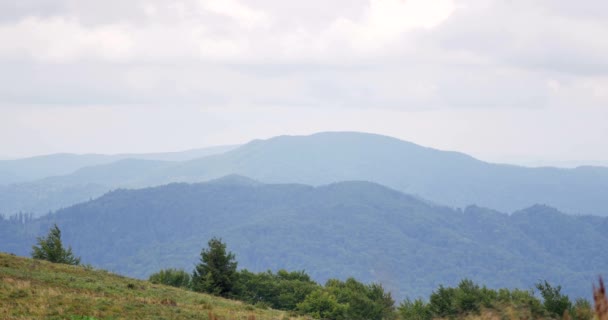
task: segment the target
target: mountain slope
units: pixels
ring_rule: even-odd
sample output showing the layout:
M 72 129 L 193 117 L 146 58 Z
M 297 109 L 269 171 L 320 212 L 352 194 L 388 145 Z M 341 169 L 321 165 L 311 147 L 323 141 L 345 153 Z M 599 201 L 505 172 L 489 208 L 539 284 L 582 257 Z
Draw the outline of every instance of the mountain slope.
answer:
M 124 187 L 137 187 L 136 181 L 141 177 L 175 164 L 173 162 L 135 159 L 126 159 L 102 165 L 82 168 L 69 175 L 47 178 L 34 182 L 29 182 L 5 186 L 0 186 L 0 213 L 7 213 L 24 212 L 33 213 L 36 217 L 49 212 L 49 211 L 67 207 L 80 202 L 97 197 L 113 189 Z
M 239 266 L 256 271 L 283 268 L 308 271 L 319 282 L 334 277 L 343 278 L 352 276 L 363 281 L 381 281 L 399 297 L 427 295 L 440 284 L 455 285 L 457 281 L 466 277 L 493 287 L 515 287 L 526 288 L 540 279 L 562 284 L 566 290 L 576 296 L 588 296 L 588 285 L 597 274 L 605 273 L 608 260 L 600 245 L 608 241 L 608 218 L 568 216 L 546 206 L 535 206 L 511 215 L 472 206 L 463 211 L 433 205 L 412 196 L 369 182 L 345 182 L 316 187 L 294 184 L 261 184 L 238 176 L 202 184 L 176 184 L 138 190 L 117 190 L 98 199 L 74 206 L 24 224 L 5 221 L 0 224 L 2 232 L 0 249 L 27 256 L 36 235 L 44 234 L 52 223 L 58 223 L 64 234 L 64 238 L 85 261 L 110 270 L 138 277 L 145 277 L 161 268 L 173 266 L 191 269 L 206 241 L 213 236 L 222 237 L 236 254 Z
M 423 147 L 390 137 L 370 134 L 346 132 L 329 132 L 306 136 L 283 136 L 265 140 L 257 140 L 225 153 L 177 163 L 157 170 L 133 174 L 123 180 L 113 172 L 114 168 L 110 166 L 100 166 L 92 168 L 101 179 L 97 184 L 105 186 L 106 191 L 120 187 L 144 187 L 160 185 L 172 182 L 201 182 L 231 174 L 245 175 L 260 181 L 275 183 L 300 183 L 312 185 L 319 185 L 348 180 L 371 181 L 442 204 L 462 208 L 472 204 L 509 212 L 538 203 L 543 203 L 557 208 L 564 212 L 578 214 L 608 215 L 608 168 L 596 167 L 583 167 L 572 169 L 542 168 L 530 168 L 486 163 L 461 153 L 441 151 Z M 76 174 L 39 181 L 27 186 L 19 185 L 9 186 L 0 190 L 0 194 L 21 194 L 23 189 L 45 190 L 59 181 L 73 181 L 64 188 L 90 184 L 87 178 Z M 11 202 L 10 198 L 0 205 L 0 211 L 9 214 L 32 206 L 24 200 Z M 45 207 L 41 205 L 38 215 L 58 207 Z M 81 202 L 89 197 L 80 197 Z
M 68 319 L 88 317 L 99 319 L 201 319 L 206 318 L 211 314 L 219 318 L 242 319 L 280 319 L 287 316 L 285 312 L 253 308 L 242 303 L 176 288 L 152 284 L 148 282 L 115 275 L 102 270 L 91 270 L 81 267 L 55 264 L 44 261 L 27 259 L 0 253 L 0 319 Z

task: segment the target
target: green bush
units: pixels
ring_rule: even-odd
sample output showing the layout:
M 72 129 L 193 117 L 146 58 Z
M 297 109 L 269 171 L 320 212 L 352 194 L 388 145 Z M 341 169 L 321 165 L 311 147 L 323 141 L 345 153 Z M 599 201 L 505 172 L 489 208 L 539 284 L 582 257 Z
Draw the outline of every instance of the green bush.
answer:
M 561 286 L 554 287 L 550 285 L 547 281 L 536 283 L 536 287 L 540 292 L 540 293 L 543 298 L 543 304 L 546 310 L 550 313 L 556 316 L 562 316 L 566 310 L 569 310 L 572 306 L 572 304 L 568 297 L 568 296 L 561 294 Z
M 346 310 L 346 317 L 350 320 L 374 320 L 391 319 L 395 317 L 394 302 L 389 292 L 385 292 L 384 288 L 379 284 L 372 284 L 366 285 L 352 278 L 350 278 L 343 282 L 339 280 L 331 279 L 326 284 L 324 288 L 336 297 L 338 302 L 348 306 Z
M 578 298 L 575 302 L 569 311 L 570 316 L 574 320 L 588 320 L 594 318 L 594 311 L 589 301 L 581 298 Z
M 276 274 L 270 271 L 259 273 L 253 273 L 246 270 L 242 270 L 238 274 L 234 298 L 253 304 L 263 303 L 275 309 L 286 310 L 295 310 L 298 303 L 302 302 L 313 291 L 320 287 L 316 282 L 312 281 L 308 275 L 302 271 L 289 272 L 284 270 L 279 270 Z
M 307 296 L 304 301 L 297 305 L 297 310 L 301 312 L 309 315 L 316 319 L 342 320 L 346 319 L 346 312 L 349 306 L 347 305 L 339 303 L 336 297 L 326 290 L 319 288 Z
M 398 308 L 398 312 L 401 318 L 405 320 L 432 320 L 432 313 L 428 305 L 423 300 L 419 299 L 412 301 L 409 299 L 407 299 L 402 302 Z
M 457 311 L 454 305 L 455 297 L 456 293 L 456 289 L 447 287 L 447 288 L 440 285 L 438 289 L 431 294 L 430 298 L 429 307 L 433 315 L 437 317 L 451 317 L 457 314 Z
M 190 274 L 183 270 L 170 268 L 168 269 L 164 269 L 151 275 L 149 278 L 149 282 L 156 284 L 161 284 L 176 287 L 186 288 L 190 287 L 191 279 Z

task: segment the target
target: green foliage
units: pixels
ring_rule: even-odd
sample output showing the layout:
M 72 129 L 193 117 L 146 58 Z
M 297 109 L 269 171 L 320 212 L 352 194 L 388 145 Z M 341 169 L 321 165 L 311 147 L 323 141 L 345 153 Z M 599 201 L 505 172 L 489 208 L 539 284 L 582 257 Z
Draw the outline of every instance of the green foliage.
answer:
M 338 303 L 346 306 L 345 313 L 346 318 L 350 320 L 377 320 L 394 318 L 394 302 L 390 293 L 385 292 L 382 286 L 378 284 L 372 284 L 366 285 L 352 278 L 350 278 L 343 282 L 335 279 L 328 280 L 325 286 L 325 290 L 332 296 L 336 297 Z
M 319 288 L 307 296 L 303 302 L 297 304 L 297 310 L 301 312 L 309 315 L 316 319 L 341 320 L 346 319 L 346 313 L 349 306 L 348 305 L 339 303 L 336 297 L 328 291 L 321 288 Z
M 64 249 L 61 239 L 61 232 L 56 223 L 50 230 L 46 237 L 38 237 L 37 240 L 38 245 L 33 245 L 31 256 L 36 259 L 46 260 L 55 263 L 59 263 L 73 265 L 78 265 L 80 262 L 80 258 L 74 256 L 70 247 Z
M 546 310 L 550 313 L 556 316 L 562 316 L 566 310 L 569 310 L 572 306 L 571 302 L 567 296 L 561 293 L 561 286 L 554 287 L 550 285 L 547 281 L 536 283 L 536 287 L 540 292 L 540 293 L 543 298 L 543 304 Z
M 195 291 L 211 293 L 212 294 L 227 297 L 232 295 L 237 275 L 236 269 L 237 265 L 234 254 L 226 251 L 226 244 L 217 238 L 212 238 L 208 243 L 208 248 L 204 248 L 201 253 L 201 260 L 193 272 L 192 281 L 192 286 Z
M 155 284 L 160 284 L 167 285 L 175 287 L 186 288 L 190 287 L 191 278 L 190 274 L 185 271 L 181 269 L 176 269 L 170 268 L 161 270 L 153 274 L 149 277 L 149 281 Z
M 246 270 L 241 270 L 238 275 L 235 298 L 256 305 L 264 304 L 274 309 L 289 310 L 295 310 L 298 303 L 302 302 L 309 294 L 319 287 L 304 271 L 299 271 L 289 272 L 285 270 L 279 270 L 276 274 L 270 271 L 259 273 L 253 273 Z
M 429 307 L 433 315 L 439 317 L 444 317 L 456 315 L 457 311 L 454 304 L 456 289 L 440 285 L 438 289 L 431 294 L 430 299 L 430 305 Z
M 572 298 L 589 296 L 588 278 L 604 272 L 603 266 L 608 265 L 608 257 L 596 244 L 608 242 L 608 218 L 564 215 L 539 206 L 511 215 L 502 214 L 484 208 L 470 207 L 461 212 L 438 206 L 430 206 L 421 200 L 369 183 L 350 182 L 315 188 L 298 185 L 244 185 L 214 182 L 201 184 L 173 184 L 156 188 L 133 190 L 118 190 L 90 202 L 63 210 L 59 213 L 24 223 L 0 221 L 0 250 L 28 256 L 37 236 L 44 236 L 53 223 L 60 225 L 66 242 L 68 229 L 73 250 L 96 267 L 139 278 L 146 278 L 161 267 L 170 266 L 192 271 L 192 252 L 198 252 L 214 234 L 230 235 L 230 249 L 234 252 L 249 253 L 238 257 L 239 266 L 256 266 L 256 271 L 281 266 L 307 270 L 313 279 L 325 279 L 330 274 L 342 280 L 355 273 L 358 279 L 366 282 L 375 281 L 377 275 L 370 272 L 375 264 L 377 243 L 383 243 L 383 251 L 404 253 L 381 256 L 385 270 L 405 270 L 391 274 L 383 285 L 401 289 L 393 292 L 393 297 L 428 297 L 438 283 L 451 283 L 461 277 L 474 275 L 476 280 L 495 288 L 531 286 L 529 279 L 563 279 L 563 291 Z M 314 241 L 309 241 L 311 232 L 315 233 Z
M 492 309 L 496 310 L 507 306 L 511 306 L 518 310 L 525 310 L 531 314 L 534 318 L 539 318 L 547 314 L 545 306 L 534 296 L 532 291 L 515 289 L 511 290 L 507 289 L 501 289 L 495 290 L 484 287 L 481 287 L 470 280 L 464 278 L 456 288 L 441 286 L 431 294 L 428 305 L 421 300 L 412 301 L 407 298 L 399 307 L 399 313 L 403 319 L 419 319 L 446 318 L 459 318 L 469 314 L 478 314 L 483 309 Z
M 398 312 L 401 318 L 401 319 L 414 320 L 432 320 L 432 313 L 428 305 L 421 299 L 417 299 L 412 301 L 408 298 L 401 303 L 398 308 Z
M 530 311 L 532 315 L 539 317 L 545 314 L 545 309 L 541 302 L 534 294 L 532 290 L 527 290 L 515 289 L 510 292 L 510 299 L 504 302 L 510 303 L 516 306 L 526 308 Z M 500 289 L 503 290 L 508 290 L 506 289 Z
M 594 311 L 589 301 L 581 298 L 578 298 L 574 303 L 569 312 L 570 315 L 573 320 L 588 320 L 594 318 Z

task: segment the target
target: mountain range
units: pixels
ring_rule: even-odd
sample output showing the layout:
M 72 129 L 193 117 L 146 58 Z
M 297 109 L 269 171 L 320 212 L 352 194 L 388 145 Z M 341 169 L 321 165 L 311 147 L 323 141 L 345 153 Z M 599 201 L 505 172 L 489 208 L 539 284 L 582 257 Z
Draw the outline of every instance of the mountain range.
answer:
M 494 208 L 504 212 L 510 212 L 539 203 L 548 205 L 570 214 L 608 215 L 608 168 L 590 166 L 565 169 L 545 167 L 533 168 L 484 162 L 462 153 L 436 150 L 386 136 L 351 132 L 327 132 L 306 136 L 281 136 L 265 140 L 256 140 L 241 146 L 204 156 L 182 161 L 160 161 L 168 158 L 152 157 L 116 161 L 82 168 L 70 174 L 0 186 L 0 213 L 8 215 L 21 211 L 38 215 L 96 197 L 116 188 L 139 188 L 162 185 L 173 182 L 202 182 L 232 174 L 238 174 L 269 183 L 301 183 L 315 186 L 350 180 L 370 181 L 441 204 L 461 208 L 471 205 Z
M 231 145 L 194 149 L 185 151 L 158 153 L 136 154 L 118 154 L 114 155 L 94 154 L 78 154 L 62 153 L 11 160 L 0 160 L 0 185 L 5 185 L 26 182 L 56 176 L 67 175 L 82 168 L 112 163 L 118 161 L 128 159 L 153 160 L 166 161 L 186 161 L 228 151 L 237 147 L 236 145 Z
M 603 244 L 608 243 L 608 218 L 568 215 L 548 206 L 537 205 L 509 214 L 474 206 L 461 210 L 439 205 L 371 182 L 350 181 L 318 186 L 298 184 L 266 184 L 245 177 L 233 175 L 209 182 L 193 184 L 179 183 L 136 190 L 118 189 L 100 197 L 33 220 L 0 220 L 0 250 L 28 256 L 36 236 L 44 235 L 54 222 L 61 228 L 64 240 L 84 262 L 122 274 L 143 278 L 162 268 L 177 267 L 191 270 L 199 258 L 200 251 L 211 237 L 221 237 L 235 254 L 240 267 L 255 271 L 271 269 L 305 270 L 318 281 L 352 276 L 363 281 L 381 281 L 397 298 L 426 296 L 440 284 L 454 285 L 464 277 L 492 287 L 529 288 L 541 279 L 562 285 L 567 293 L 575 297 L 589 297 L 590 285 L 598 274 L 606 274 L 608 263 Z

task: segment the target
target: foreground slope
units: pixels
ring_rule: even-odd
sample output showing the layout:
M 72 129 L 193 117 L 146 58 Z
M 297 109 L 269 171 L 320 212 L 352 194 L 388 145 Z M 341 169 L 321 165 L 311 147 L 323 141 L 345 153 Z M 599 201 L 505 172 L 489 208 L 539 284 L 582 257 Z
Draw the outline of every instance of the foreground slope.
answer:
M 538 203 L 543 203 L 557 208 L 564 212 L 608 216 L 608 168 L 596 167 L 582 167 L 573 169 L 533 168 L 486 163 L 461 153 L 436 150 L 386 136 L 351 132 L 328 132 L 305 136 L 282 136 L 264 140 L 256 140 L 225 153 L 154 167 L 154 170 L 140 170 L 151 166 L 150 162 L 142 162 L 126 171 L 121 163 L 87 168 L 85 174 L 81 171 L 68 175 L 0 188 L 0 213 L 12 214 L 21 210 L 41 214 L 96 197 L 116 188 L 148 187 L 174 182 L 201 182 L 231 174 L 240 174 L 269 183 L 296 183 L 320 185 L 349 180 L 371 181 L 442 204 L 463 208 L 472 204 L 509 212 Z
M 369 182 L 344 182 L 317 187 L 293 184 L 264 184 L 241 177 L 232 176 L 212 182 L 197 184 L 175 184 L 138 190 L 117 190 L 98 199 L 77 205 L 27 223 L 0 221 L 0 249 L 27 256 L 36 236 L 45 234 L 54 222 L 63 230 L 64 239 L 85 262 L 120 273 L 143 278 L 164 267 L 180 267 L 191 270 L 207 240 L 214 236 L 222 237 L 236 254 L 240 267 L 256 271 L 271 269 L 305 270 L 316 280 L 322 282 L 329 278 L 354 277 L 366 282 L 380 281 L 399 298 L 425 296 L 440 284 L 453 285 L 465 277 L 492 287 L 527 288 L 542 279 L 561 284 L 567 292 L 575 296 L 589 296 L 588 284 L 599 274 L 607 274 L 608 257 L 602 249 L 608 241 L 608 218 L 569 216 L 547 206 L 534 206 L 510 215 L 477 207 L 469 207 L 463 211 L 435 205 L 412 196 Z
M 206 319 L 211 315 L 224 319 L 284 319 L 289 317 L 283 312 L 259 309 L 238 302 L 166 286 L 152 284 L 146 281 L 131 279 L 115 275 L 102 270 L 92 270 L 77 266 L 55 264 L 44 261 L 22 258 L 0 253 L 0 318 L 8 320 L 13 319 L 68 319 L 79 316 L 88 316 L 100 319 Z

